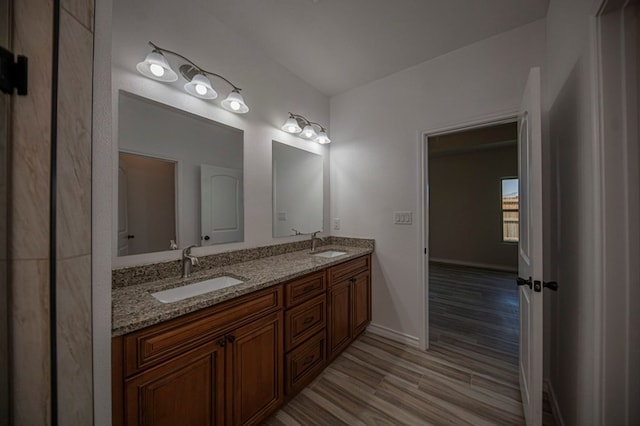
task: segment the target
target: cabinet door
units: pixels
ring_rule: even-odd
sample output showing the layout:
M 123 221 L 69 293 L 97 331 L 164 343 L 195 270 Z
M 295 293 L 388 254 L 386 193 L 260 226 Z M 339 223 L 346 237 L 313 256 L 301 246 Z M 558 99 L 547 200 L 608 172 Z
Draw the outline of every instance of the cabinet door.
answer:
M 266 316 L 232 332 L 228 339 L 230 343 L 227 348 L 231 355 L 232 395 L 231 409 L 233 417 L 232 424 L 237 425 L 256 424 L 260 422 L 283 401 L 283 361 L 282 311 Z
M 329 354 L 328 358 L 331 359 L 339 354 L 339 352 L 347 346 L 350 341 L 352 335 L 351 308 L 351 283 L 348 279 L 335 284 L 331 287 L 329 292 L 328 309 L 329 314 L 328 316 L 329 324 L 328 328 L 329 338 L 329 347 L 328 345 Z
M 353 336 L 354 337 L 364 330 L 371 319 L 371 296 L 370 275 L 368 271 L 359 274 L 352 279 L 352 292 Z
M 195 426 L 223 424 L 224 418 L 225 352 L 224 348 L 215 343 L 210 343 L 147 371 L 126 381 L 125 385 L 126 405 L 126 424 L 132 426 L 176 426 Z

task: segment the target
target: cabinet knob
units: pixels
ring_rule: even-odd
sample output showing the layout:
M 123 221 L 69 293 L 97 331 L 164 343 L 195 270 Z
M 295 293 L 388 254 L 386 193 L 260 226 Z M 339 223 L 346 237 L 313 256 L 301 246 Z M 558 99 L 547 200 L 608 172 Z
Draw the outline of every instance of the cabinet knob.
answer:
M 230 343 L 234 343 L 236 338 L 235 336 L 231 335 L 230 334 L 227 338 L 227 341 Z
M 217 342 L 220 347 L 225 347 L 226 343 L 226 341 L 223 337 L 222 339 L 218 340 L 218 342 Z

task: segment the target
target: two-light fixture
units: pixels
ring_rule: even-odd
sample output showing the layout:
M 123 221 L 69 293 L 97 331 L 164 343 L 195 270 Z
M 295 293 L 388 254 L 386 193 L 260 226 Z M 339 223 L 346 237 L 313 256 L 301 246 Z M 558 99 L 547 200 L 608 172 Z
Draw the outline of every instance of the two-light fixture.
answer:
M 164 54 L 171 54 L 187 62 L 179 67 L 179 72 L 187 82 L 184 86 L 186 92 L 196 97 L 209 100 L 218 98 L 218 94 L 212 85 L 207 75 L 215 76 L 229 84 L 233 89 L 226 98 L 221 102 L 221 106 L 225 109 L 234 113 L 247 113 L 249 109 L 240 93 L 241 89 L 224 77 L 220 75 L 204 69 L 198 66 L 192 61 L 180 54 L 160 47 L 149 41 L 149 44 L 153 50 L 146 56 L 145 60 L 137 64 L 136 68 L 141 74 L 152 79 L 163 82 L 173 82 L 178 80 L 178 75 L 171 67 Z
M 331 141 L 327 135 L 325 128 L 319 124 L 311 121 L 300 115 L 289 112 L 289 117 L 281 128 L 286 132 L 293 134 L 297 134 L 304 139 L 312 140 L 320 144 L 329 144 Z M 316 132 L 316 126 L 318 130 Z

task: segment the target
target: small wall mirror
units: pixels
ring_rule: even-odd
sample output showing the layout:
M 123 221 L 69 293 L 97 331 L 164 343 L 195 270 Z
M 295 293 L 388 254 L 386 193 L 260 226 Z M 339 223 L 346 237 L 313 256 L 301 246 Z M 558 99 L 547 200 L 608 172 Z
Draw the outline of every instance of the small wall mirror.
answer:
M 272 156 L 273 166 L 272 170 L 273 188 L 273 237 L 281 237 L 295 235 L 294 229 L 303 233 L 308 233 L 323 230 L 323 159 L 320 155 L 278 142 L 272 141 Z
M 182 248 L 191 245 L 206 245 L 244 241 L 243 180 L 243 131 L 166 105 L 125 92 L 120 90 L 118 102 L 118 144 L 119 148 L 118 177 L 118 201 L 114 215 L 118 222 L 116 251 L 118 256 L 146 253 Z

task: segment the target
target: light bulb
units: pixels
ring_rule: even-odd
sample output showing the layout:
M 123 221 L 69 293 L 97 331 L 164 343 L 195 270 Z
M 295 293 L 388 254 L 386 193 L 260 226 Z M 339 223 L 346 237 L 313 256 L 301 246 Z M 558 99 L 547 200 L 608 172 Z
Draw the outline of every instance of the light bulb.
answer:
M 151 64 L 149 67 L 149 69 L 153 75 L 158 76 L 156 77 L 161 77 L 164 75 L 165 71 L 163 67 L 157 64 Z
M 292 125 L 287 127 L 287 131 L 290 133 L 292 133 L 296 132 L 297 129 L 296 126 L 295 126 Z
M 232 101 L 230 104 L 230 108 L 235 111 L 238 111 L 240 108 L 240 103 L 236 101 Z
M 207 93 L 207 89 L 204 85 L 200 84 L 197 84 L 195 87 L 195 91 L 200 95 L 204 95 Z

